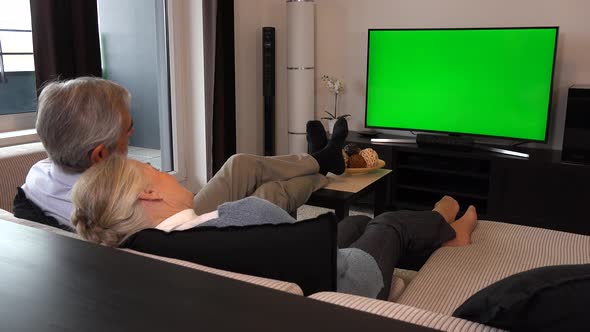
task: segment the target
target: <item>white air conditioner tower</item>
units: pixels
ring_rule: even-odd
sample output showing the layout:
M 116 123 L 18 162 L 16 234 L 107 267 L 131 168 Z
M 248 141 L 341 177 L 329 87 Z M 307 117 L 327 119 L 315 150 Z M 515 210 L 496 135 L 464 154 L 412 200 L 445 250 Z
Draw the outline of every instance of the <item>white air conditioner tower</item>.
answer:
M 287 0 L 287 102 L 289 145 L 289 153 L 298 153 L 307 152 L 306 131 L 306 122 L 314 119 L 315 97 L 315 2 L 311 0 Z

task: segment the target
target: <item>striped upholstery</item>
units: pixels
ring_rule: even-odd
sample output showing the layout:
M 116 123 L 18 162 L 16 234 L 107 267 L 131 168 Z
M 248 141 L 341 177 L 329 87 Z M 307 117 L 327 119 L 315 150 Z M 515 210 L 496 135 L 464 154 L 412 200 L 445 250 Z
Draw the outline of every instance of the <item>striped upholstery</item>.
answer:
M 297 284 L 265 278 L 230 272 L 222 270 L 210 268 L 205 266 L 185 261 L 143 253 L 127 249 L 120 249 L 131 253 L 148 257 L 194 269 L 250 283 L 298 295 L 304 295 L 301 289 Z M 42 229 L 49 232 L 82 240 L 78 235 L 73 233 L 24 219 L 15 218 L 11 213 L 0 209 L 0 222 L 7 221 L 39 229 Z
M 463 331 L 468 332 L 499 331 L 501 330 L 484 325 L 457 318 L 428 311 L 421 309 L 395 303 L 377 300 L 353 295 L 329 292 L 322 292 L 311 295 L 310 298 L 358 310 L 423 326 L 444 331 L 450 331 L 459 332 Z
M 17 187 L 22 185 L 30 168 L 38 161 L 48 157 L 41 143 L 26 144 L 0 148 L 0 208 L 8 211 L 12 211 L 12 203 L 17 191 Z
M 433 254 L 408 286 L 397 302 L 403 304 L 449 315 L 469 297 L 486 286 L 513 274 L 541 266 L 590 263 L 590 236 L 581 235 L 531 227 L 488 221 L 480 221 L 472 237 L 472 245 L 464 247 L 442 247 Z

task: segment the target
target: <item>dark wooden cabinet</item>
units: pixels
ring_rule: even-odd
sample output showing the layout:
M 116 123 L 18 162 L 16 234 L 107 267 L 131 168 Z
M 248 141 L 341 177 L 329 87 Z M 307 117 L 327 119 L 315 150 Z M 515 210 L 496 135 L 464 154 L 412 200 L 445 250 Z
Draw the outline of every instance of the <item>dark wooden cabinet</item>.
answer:
M 547 228 L 583 234 L 590 234 L 590 222 L 586 212 L 590 203 L 590 165 L 576 165 L 561 162 L 560 151 L 537 149 L 521 149 L 531 155 L 528 159 L 516 157 L 474 149 L 470 151 L 457 151 L 441 148 L 427 148 L 419 147 L 415 144 L 371 144 L 370 140 L 351 131 L 348 141 L 363 147 L 373 147 L 393 172 L 389 180 L 387 196 L 388 208 L 392 210 L 403 209 L 420 210 L 431 209 L 434 203 L 443 195 L 451 195 L 459 201 L 463 210 L 469 205 L 475 205 L 481 219 L 489 219 L 504 222 Z
M 488 192 L 489 192 L 490 164 L 489 160 L 474 158 L 465 158 L 437 153 L 425 152 L 416 149 L 416 151 L 395 151 L 396 160 L 395 169 L 397 174 L 395 194 L 391 201 L 396 208 L 425 209 L 432 208 L 432 203 L 437 201 L 441 196 L 446 194 L 455 197 L 467 206 L 473 203 L 484 215 L 487 210 Z
M 502 160 L 495 163 L 494 188 L 497 192 L 493 194 L 493 216 L 496 220 L 541 227 L 583 234 L 590 234 L 590 220 L 587 213 L 590 202 L 590 167 L 587 166 L 548 162 L 530 162 L 507 160 Z

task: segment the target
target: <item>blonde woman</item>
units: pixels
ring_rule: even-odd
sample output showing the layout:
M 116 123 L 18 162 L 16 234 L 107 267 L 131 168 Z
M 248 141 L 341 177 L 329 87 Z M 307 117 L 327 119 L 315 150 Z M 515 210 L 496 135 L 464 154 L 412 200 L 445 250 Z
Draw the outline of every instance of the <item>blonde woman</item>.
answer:
M 250 261 L 259 259 L 249 254 L 264 246 L 265 238 L 254 238 L 248 244 L 238 230 L 245 227 L 252 234 L 260 230 L 260 234 L 272 238 L 274 248 L 267 248 L 278 256 L 271 264 L 278 264 L 261 269 L 270 272 L 263 276 L 275 277 L 283 275 L 272 273 L 274 269 L 293 268 L 285 265 L 296 265 L 297 250 L 308 250 L 308 243 L 292 243 L 293 237 L 300 236 L 295 219 L 277 206 L 259 198 L 251 197 L 220 205 L 217 210 L 199 215 L 192 209 L 193 194 L 180 185 L 174 178 L 147 165 L 115 155 L 95 165 L 83 174 L 73 189 L 73 201 L 75 209 L 72 222 L 79 234 L 90 241 L 114 247 L 120 246 L 155 254 L 193 261 L 199 263 L 246 273 L 257 272 L 247 268 Z M 404 254 L 424 254 L 442 245 L 451 246 L 469 245 L 477 217 L 475 209 L 471 206 L 461 219 L 455 220 L 460 205 L 453 199 L 446 196 L 437 203 L 432 211 L 400 211 L 384 213 L 372 220 L 366 219 L 344 221 L 339 224 L 339 247 L 344 248 L 337 251 L 338 291 L 372 297 L 387 298 L 394 266 Z M 215 240 L 206 253 L 201 252 L 199 229 L 206 229 Z M 229 266 L 223 261 L 239 255 L 238 266 Z M 281 252 L 289 254 L 289 261 L 285 262 L 280 259 Z M 307 266 L 298 266 L 299 271 Z M 200 261 L 205 256 L 206 262 Z M 212 255 L 216 261 L 212 263 Z

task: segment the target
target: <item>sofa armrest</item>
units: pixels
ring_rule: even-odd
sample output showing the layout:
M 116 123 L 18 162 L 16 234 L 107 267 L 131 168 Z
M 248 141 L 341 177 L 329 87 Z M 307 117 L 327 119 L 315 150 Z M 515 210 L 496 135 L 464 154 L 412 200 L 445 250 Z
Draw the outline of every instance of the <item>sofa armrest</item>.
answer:
M 139 255 L 163 261 L 181 266 L 206 272 L 241 281 L 289 293 L 302 296 L 303 292 L 299 286 L 294 283 L 259 277 L 243 274 L 212 268 L 202 265 L 182 260 L 149 254 L 129 249 L 118 249 L 120 250 Z
M 11 222 L 30 227 L 44 230 L 53 233 L 60 235 L 78 239 L 82 240 L 76 233 L 70 232 L 57 228 L 47 225 L 35 222 L 30 220 L 14 217 L 14 215 L 6 210 L 0 209 L 0 222 L 6 221 Z
M 119 249 L 130 253 L 147 257 L 198 270 L 238 280 L 277 290 L 297 295 L 304 295 L 301 289 L 297 284 L 288 282 L 231 272 L 213 268 L 181 260 L 164 257 L 143 253 L 128 249 Z M 10 212 L 0 209 L 0 222 L 11 222 L 30 227 L 44 230 L 52 233 L 85 241 L 76 234 L 56 228 L 28 220 L 14 217 Z
M 417 308 L 400 304 L 373 299 L 359 296 L 332 292 L 321 292 L 309 296 L 309 298 L 367 312 L 381 316 L 398 320 L 443 331 L 449 331 L 458 332 L 462 331 L 477 332 L 482 332 L 503 331 L 496 328 L 454 317 L 432 312 Z

